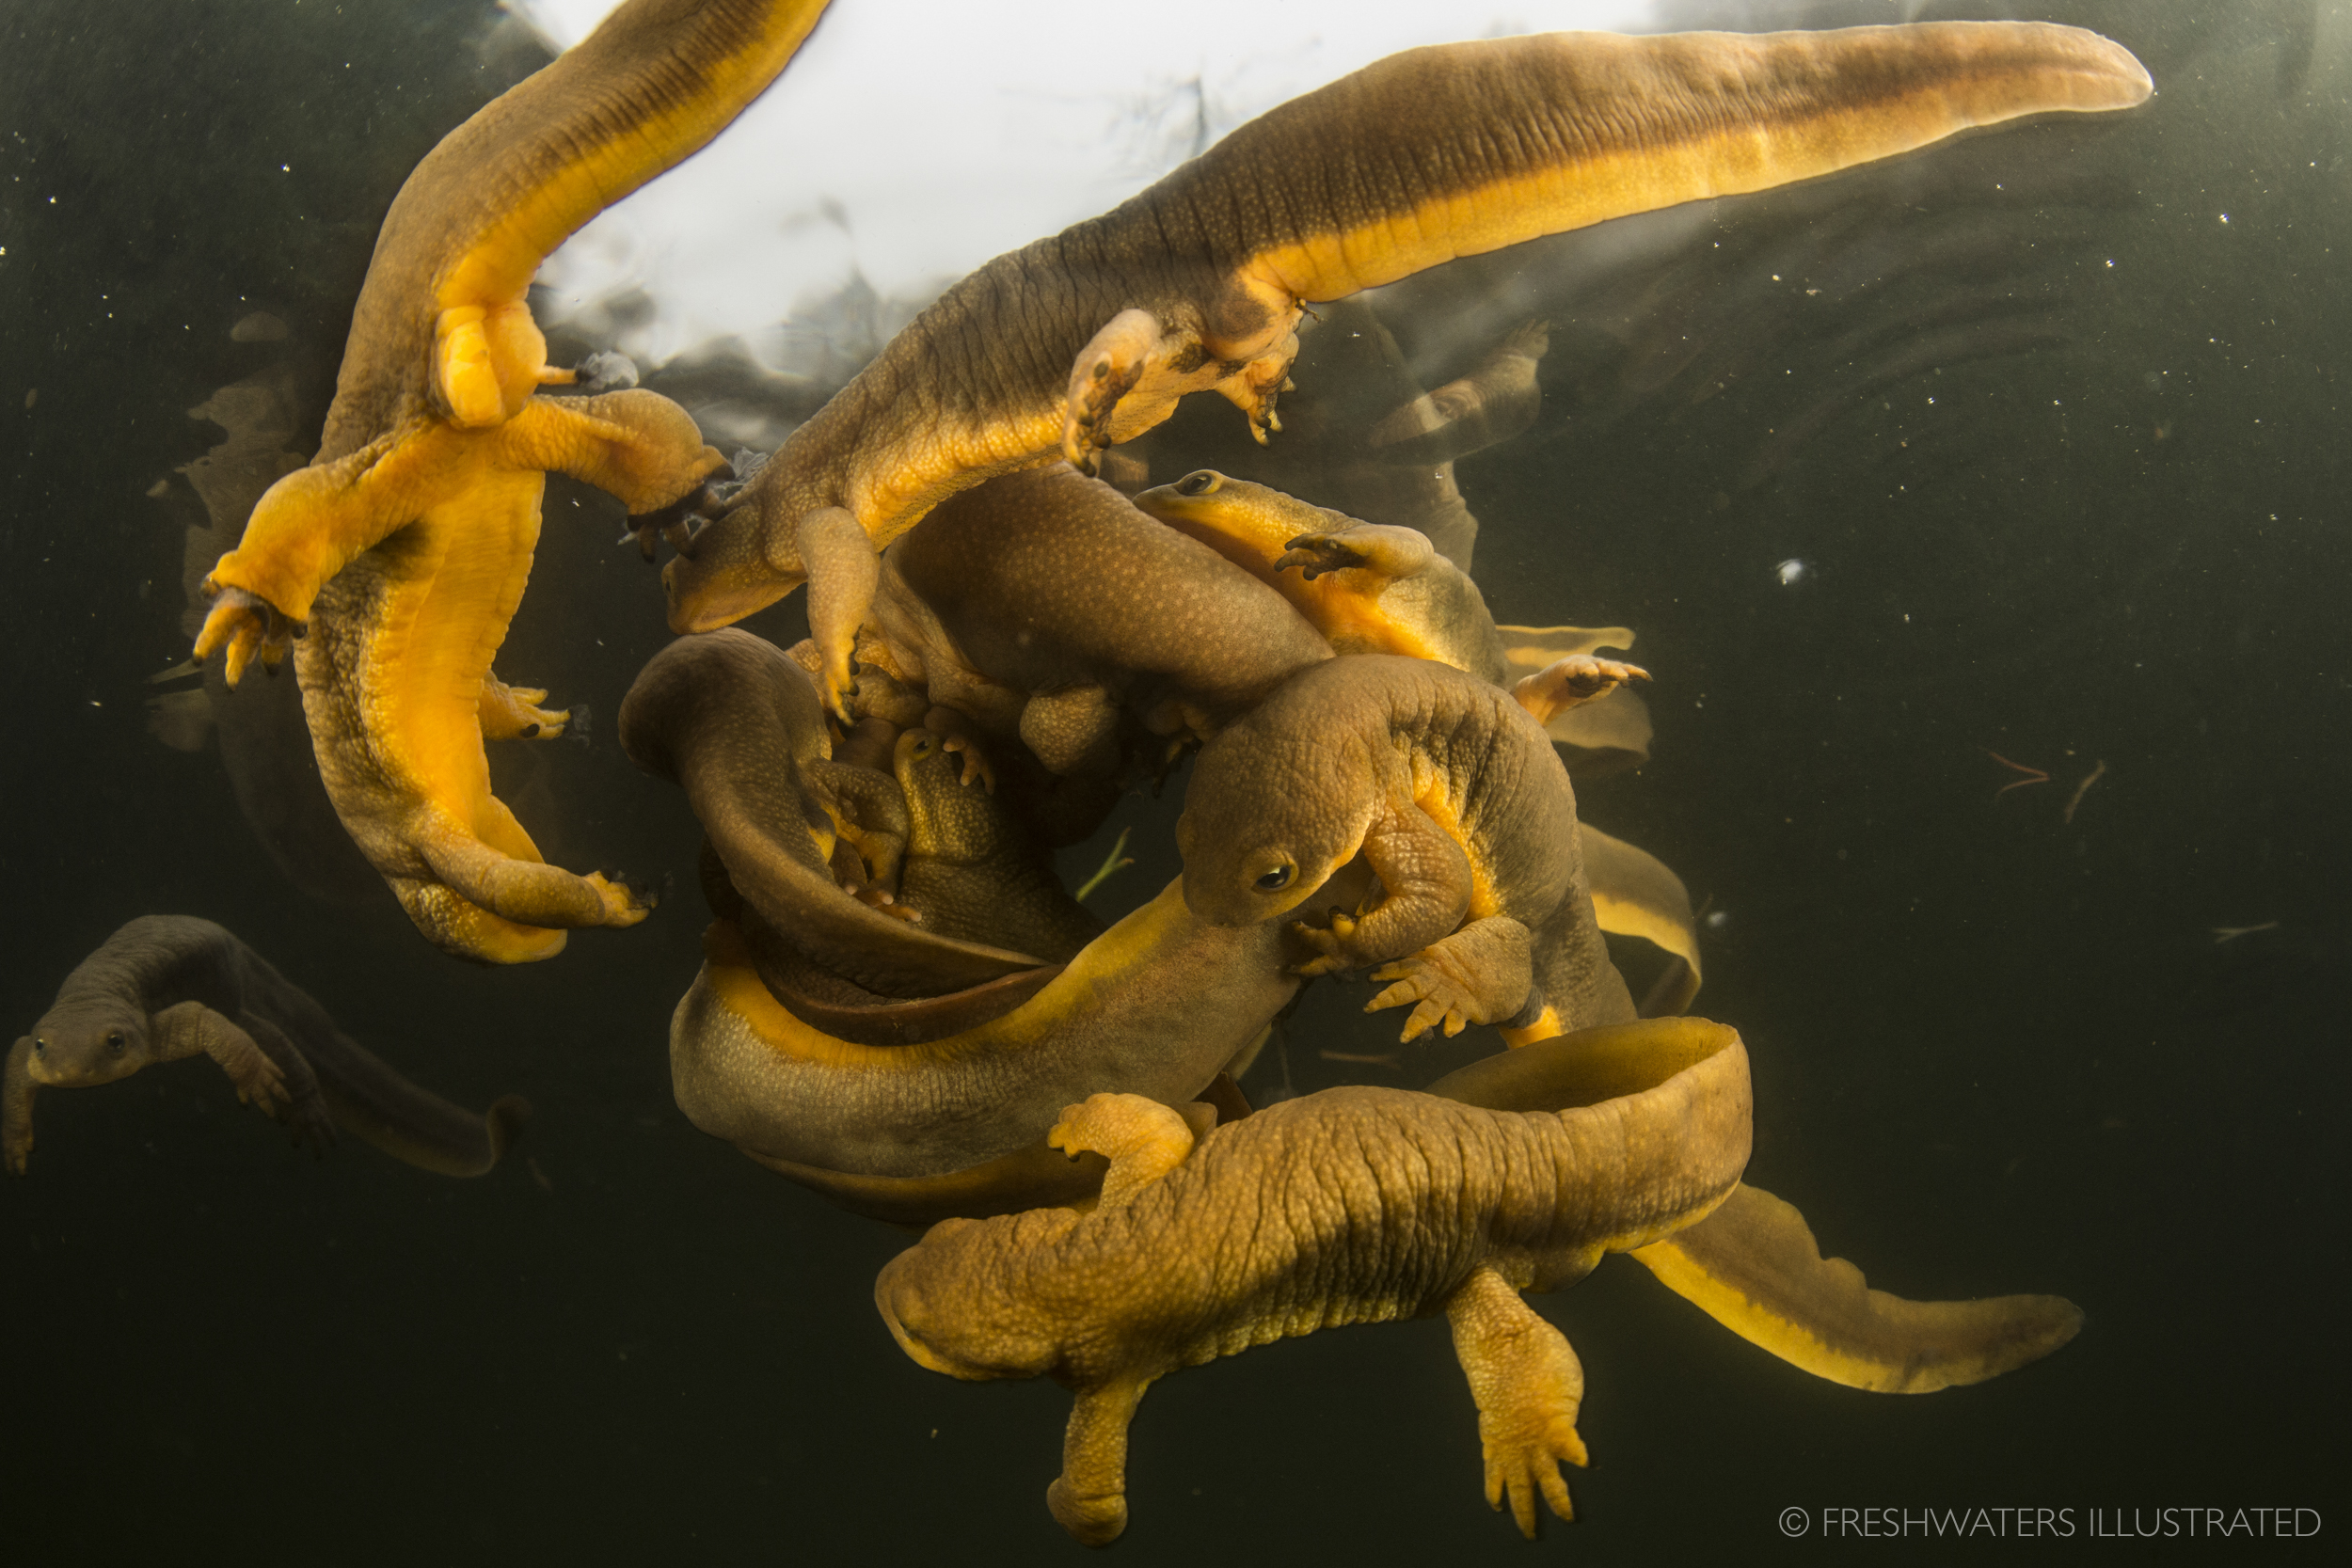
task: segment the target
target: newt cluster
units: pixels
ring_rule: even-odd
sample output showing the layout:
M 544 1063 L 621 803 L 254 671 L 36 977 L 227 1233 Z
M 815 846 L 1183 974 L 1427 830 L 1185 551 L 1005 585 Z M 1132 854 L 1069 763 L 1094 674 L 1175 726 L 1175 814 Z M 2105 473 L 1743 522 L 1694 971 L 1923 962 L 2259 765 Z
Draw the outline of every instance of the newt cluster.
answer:
M 453 133 L 417 169 L 383 224 L 318 453 L 273 483 L 207 575 L 198 657 L 223 652 L 228 683 L 293 651 L 319 772 L 343 827 L 429 941 L 481 962 L 550 958 L 572 927 L 638 924 L 651 900 L 623 878 L 549 866 L 489 784 L 485 741 L 557 736 L 570 716 L 491 668 L 530 573 L 545 473 L 569 472 L 619 497 L 649 558 L 660 538 L 671 642 L 644 668 L 621 709 L 628 756 L 678 786 L 707 835 L 699 879 L 715 917 L 669 1034 L 675 1097 L 697 1126 L 861 1213 L 932 1228 L 881 1274 L 876 1303 L 910 1356 L 959 1378 L 1056 1376 L 1077 1396 L 1049 1506 L 1077 1539 L 1101 1544 L 1125 1528 L 1125 1430 L 1147 1386 L 1179 1368 L 1328 1326 L 1444 1313 L 1477 1405 L 1488 1498 L 1534 1534 L 1537 1503 L 1571 1514 L 1559 1464 L 1584 1462 L 1577 1355 L 1521 1295 L 1568 1285 L 1620 1250 L 1738 1333 L 1823 1378 L 1915 1391 L 1994 1376 L 2063 1344 L 2080 1315 L 2050 1296 L 1917 1305 L 1868 1291 L 1780 1201 L 1741 1183 L 1754 1129 L 1746 1048 L 1732 1028 L 1682 1016 L 1701 976 L 1690 897 L 1661 862 L 1580 821 L 1571 772 L 1647 756 L 1629 629 L 1497 626 L 1471 568 L 1478 530 L 1452 465 L 1538 420 L 1549 324 L 1521 321 L 1434 390 L 1416 384 L 1366 291 L 1451 261 L 1627 214 L 1813 178 L 2024 116 L 2130 107 L 2151 86 L 2128 52 L 2081 29 L 2037 24 L 1931 24 L 1757 36 L 1549 34 L 1406 51 L 1276 108 L 1107 214 L 985 264 L 930 307 L 739 485 L 684 407 L 552 368 L 523 293 L 538 264 L 573 229 L 709 140 L 786 69 L 824 0 L 628 0 L 591 38 Z M 437 1171 L 487 1170 L 521 1121 L 511 1100 L 477 1117 L 405 1083 L 230 933 L 198 920 L 145 917 L 91 956 L 7 1061 L 7 1161 L 24 1169 L 36 1089 L 101 1084 L 172 1056 L 210 1054 L 246 1099 L 321 1141 L 338 1125 Z M 1344 1085 L 1252 1110 L 1236 1083 L 1302 987 L 1370 980 L 1407 1037 L 1492 1027 L 1504 1049 L 1420 1091 Z M 1105 921 L 1062 882 L 1053 855 L 1089 838 L 1128 791 L 1182 780 L 1181 876 L 1123 918 Z M 1157 427 L 1200 390 L 1235 404 L 1255 446 L 1210 461 Z M 806 584 L 811 638 L 787 649 L 729 626 Z M 1613 931 L 1666 949 L 1669 971 L 1638 1006 L 1603 938 Z

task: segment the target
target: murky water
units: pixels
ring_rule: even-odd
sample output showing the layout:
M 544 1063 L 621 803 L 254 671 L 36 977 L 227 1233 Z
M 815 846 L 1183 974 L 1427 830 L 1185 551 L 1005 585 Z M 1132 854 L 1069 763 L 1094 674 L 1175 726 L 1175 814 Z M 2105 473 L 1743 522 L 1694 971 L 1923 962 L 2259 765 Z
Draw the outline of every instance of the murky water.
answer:
M 1320 1335 L 1189 1371 L 1154 1388 L 1135 1429 L 1126 1560 L 1363 1562 L 1820 1552 L 1835 1508 L 2058 1509 L 2069 1532 L 1986 1550 L 2090 1550 L 2117 1510 L 2311 1508 L 2341 1530 L 2339 1305 L 2344 1275 L 2347 643 L 2343 618 L 2352 15 L 2281 1 L 2035 10 L 2109 31 L 2150 65 L 2160 96 L 2136 114 L 2005 131 L 1809 187 L 1547 241 L 1410 279 L 1376 304 L 1433 386 L 1527 315 L 1555 322 L 1539 422 L 1460 468 L 1498 620 L 1635 626 L 1658 733 L 1648 767 L 1579 786 L 1586 816 L 1663 857 L 1708 903 L 1706 1014 L 1739 1026 L 1757 1075 L 1756 1180 L 1803 1207 L 1825 1246 L 1909 1297 L 2057 1291 L 2089 1313 L 2082 1336 L 2051 1359 L 1977 1387 L 1898 1400 L 1819 1383 L 1734 1338 L 1623 1259 L 1540 1305 L 1582 1354 L 1593 1469 L 1571 1477 L 1581 1519 L 1529 1548 L 1481 1506 L 1474 1418 L 1438 1323 Z M 44 1101 L 33 1173 L 0 1189 L 8 1537 L 41 1560 L 247 1556 L 342 1561 L 1033 1560 L 1076 1552 L 1044 1512 L 1067 1398 L 1051 1385 L 961 1386 L 914 1367 L 876 1321 L 869 1282 L 905 1237 L 830 1209 L 690 1127 L 670 1099 L 665 1026 L 699 959 L 694 823 L 676 791 L 628 764 L 609 718 L 665 631 L 653 574 L 613 541 L 617 503 L 563 480 L 501 671 L 593 707 L 589 742 L 501 758 L 499 784 L 553 861 L 674 879 L 674 895 L 639 929 L 584 933 L 554 962 L 489 973 L 432 952 L 377 886 L 341 903 L 298 890 L 250 832 L 215 746 L 182 752 L 149 735 L 150 676 L 183 658 L 182 537 L 203 509 L 178 469 L 221 437 L 185 410 L 278 365 L 312 436 L 377 221 L 401 179 L 443 131 L 536 62 L 469 3 L 89 8 L 24 1 L 0 16 L 0 381 L 11 744 L 0 755 L 10 1033 L 38 1017 L 65 971 L 134 913 L 199 912 L 235 928 L 387 1058 L 469 1104 L 519 1090 L 538 1108 L 521 1159 L 465 1184 L 399 1167 L 350 1141 L 322 1163 L 291 1151 L 199 1063 Z M 1348 995 L 1320 986 L 1248 1082 L 1262 1099 L 1353 1078 L 1414 1085 L 1494 1045 L 1474 1034 L 1381 1069 L 1324 1056 L 1388 1048 Z M 1674 24 L 1882 22 L 1896 7 L 1677 7 Z M 1132 804 L 1145 849 L 1115 888 L 1136 901 L 1173 874 L 1172 798 Z M 1188 407 L 1168 440 L 1231 440 L 1230 407 Z M 756 624 L 788 641 L 795 604 Z

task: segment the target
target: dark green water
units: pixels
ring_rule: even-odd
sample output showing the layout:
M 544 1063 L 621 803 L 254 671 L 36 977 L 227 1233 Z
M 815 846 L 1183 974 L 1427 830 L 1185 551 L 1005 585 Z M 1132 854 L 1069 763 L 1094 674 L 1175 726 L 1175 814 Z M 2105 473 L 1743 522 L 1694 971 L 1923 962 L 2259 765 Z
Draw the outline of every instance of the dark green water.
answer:
M 1593 1469 L 1572 1477 L 1581 1520 L 1530 1547 L 1481 1506 L 1474 1418 L 1438 1323 L 1324 1334 L 1186 1372 L 1155 1387 L 1135 1429 L 1126 1561 L 1673 1560 L 1694 1555 L 2114 1554 L 2091 1510 L 2312 1508 L 2333 1534 L 2352 1526 L 2341 1431 L 2351 657 L 2344 623 L 2352 24 L 2343 7 L 2204 3 L 2036 9 L 2109 31 L 2149 63 L 2160 97 L 2134 115 L 2010 131 L 1613 242 L 1583 234 L 1425 275 L 1381 303 L 1434 384 L 1525 307 L 1557 324 L 1537 427 L 1461 467 L 1498 619 L 1636 626 L 1659 735 L 1650 767 L 1580 788 L 1587 816 L 1666 859 L 1718 912 L 1699 1010 L 1740 1028 L 1757 1074 L 1756 1180 L 1803 1208 L 1826 1248 L 1910 1297 L 2058 1291 L 2086 1308 L 2082 1337 L 2047 1361 L 1975 1388 L 1890 1399 L 1819 1383 L 1732 1338 L 1624 1259 L 1541 1305 L 1581 1353 Z M 677 894 L 638 930 L 582 933 L 550 964 L 480 972 L 432 952 L 382 893 L 344 908 L 297 893 L 254 841 L 215 752 L 167 751 L 145 733 L 146 677 L 181 658 L 180 533 L 201 511 L 172 473 L 219 436 L 183 411 L 274 360 L 292 365 L 318 413 L 377 219 L 415 159 L 529 61 L 476 50 L 481 7 L 245 3 L 0 9 L 0 421 L 10 743 L 0 754 L 9 1033 L 37 1018 L 68 968 L 135 913 L 198 912 L 229 924 L 418 1080 L 470 1104 L 519 1090 L 539 1111 L 519 1160 L 471 1184 L 427 1178 L 349 1142 L 321 1164 L 292 1151 L 199 1063 L 42 1101 L 33 1174 L 0 1188 L 6 1534 L 25 1561 L 1078 1560 L 1043 1508 L 1068 1399 L 1051 1385 L 959 1386 L 902 1357 L 871 1309 L 871 1276 L 905 1238 L 828 1208 L 693 1130 L 670 1100 L 665 1025 L 699 958 L 691 816 L 617 751 L 610 715 L 663 632 L 659 594 L 606 498 L 556 483 L 533 582 L 500 669 L 596 708 L 591 741 L 501 764 L 501 784 L 554 861 L 675 877 Z M 2058 1509 L 2072 1535 L 1947 1543 L 1824 1540 L 1823 1508 Z M 1339 1081 L 1318 1050 L 1378 1040 L 1323 986 L 1249 1086 Z M 1860 6 L 1742 10 L 1756 25 L 1890 19 Z M 1486 1048 L 1468 1036 L 1384 1081 L 1418 1083 Z M 285 342 L 232 342 L 230 325 L 260 309 L 289 324 Z M 2180 1550 L 2264 1555 L 2325 1547 L 2242 1537 Z M 1127 877 L 1136 898 L 1175 869 L 1165 844 Z M 1988 750 L 2050 772 L 2022 790 Z

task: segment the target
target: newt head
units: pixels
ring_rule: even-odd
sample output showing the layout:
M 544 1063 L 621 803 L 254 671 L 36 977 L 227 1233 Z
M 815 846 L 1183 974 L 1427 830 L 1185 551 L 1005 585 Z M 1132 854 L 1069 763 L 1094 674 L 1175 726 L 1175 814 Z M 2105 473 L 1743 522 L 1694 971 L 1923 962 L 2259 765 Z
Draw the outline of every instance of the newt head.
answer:
M 1286 914 L 1320 889 L 1359 851 L 1376 811 L 1368 765 L 1350 768 L 1331 755 L 1359 750 L 1327 735 L 1282 736 L 1259 721 L 1263 709 L 1217 736 L 1199 755 L 1177 832 L 1185 902 L 1199 918 L 1217 926 L 1255 925 Z
M 805 568 L 790 546 L 791 529 L 769 526 L 757 503 L 740 499 L 694 536 L 689 548 L 663 566 L 662 577 L 670 630 L 681 635 L 717 630 L 731 625 L 784 597 L 806 579 Z
M 25 1062 L 26 1073 L 35 1084 L 54 1087 L 88 1087 L 118 1081 L 151 1064 L 152 1058 L 147 1017 L 118 1002 L 89 1002 L 65 1009 L 54 1009 L 40 1020 L 29 1037 L 31 1049 Z
M 949 1218 L 932 1227 L 918 1244 L 887 1263 L 876 1279 L 875 1303 L 896 1341 L 919 1366 L 965 1381 L 1025 1378 L 1052 1373 L 1065 1357 L 1056 1331 L 1051 1291 L 1038 1291 L 1023 1265 L 1079 1224 L 1079 1216 L 1069 1209 L 1048 1208 L 986 1220 Z

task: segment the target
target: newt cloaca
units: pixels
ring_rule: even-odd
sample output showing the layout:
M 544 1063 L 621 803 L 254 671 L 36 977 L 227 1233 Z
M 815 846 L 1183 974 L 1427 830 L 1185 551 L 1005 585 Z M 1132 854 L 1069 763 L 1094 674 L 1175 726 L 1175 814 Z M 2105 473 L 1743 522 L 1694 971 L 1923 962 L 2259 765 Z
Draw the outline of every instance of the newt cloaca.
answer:
M 1442 664 L 1382 654 L 1334 659 L 1303 672 L 1200 751 L 1177 829 L 1186 900 L 1202 918 L 1222 925 L 1253 925 L 1313 908 L 1306 893 L 1360 853 L 1381 883 L 1380 900 L 1365 910 L 1330 909 L 1328 928 L 1299 924 L 1298 934 L 1317 951 L 1301 974 L 1375 967 L 1374 980 L 1391 982 L 1366 1010 L 1410 1006 L 1405 1039 L 1440 1024 L 1449 1036 L 1471 1022 L 1502 1025 L 1513 1044 L 1634 1016 L 1633 1004 L 1603 944 L 1582 863 L 1573 789 L 1541 724 L 1509 691 Z
M 214 602 L 195 642 L 199 657 L 223 649 L 231 686 L 256 657 L 274 666 L 300 629 L 296 664 L 322 776 L 343 824 L 429 940 L 459 956 L 505 963 L 552 956 L 569 927 L 636 924 L 647 905 L 618 882 L 550 867 L 490 787 L 483 738 L 558 735 L 565 720 L 538 691 L 504 686 L 490 670 L 532 564 L 546 472 L 562 471 L 612 493 L 641 516 L 691 499 L 724 462 L 678 405 L 642 388 L 556 400 L 538 389 L 574 377 L 550 367 L 524 294 L 542 260 L 584 221 L 708 141 L 783 69 L 824 7 L 821 0 L 629 0 L 583 41 L 457 127 L 418 166 L 388 212 L 358 301 L 318 454 L 263 494 L 241 537 L 204 579 Z
M 871 570 L 853 557 L 883 547 L 956 490 L 1059 456 L 1078 464 L 1162 422 L 1185 394 L 1214 389 L 1239 406 L 1258 433 L 1279 429 L 1274 404 L 1289 374 L 1303 309 L 1443 263 L 1612 217 L 1803 180 L 1925 145 L 1962 130 L 2042 112 L 2126 108 L 2148 96 L 2149 76 L 2127 51 L 2086 30 L 2041 24 L 1937 23 L 1764 35 L 1560 33 L 1412 49 L 1270 110 L 1111 212 L 988 263 L 933 304 L 785 445 L 733 505 L 666 572 L 673 628 L 700 630 L 737 620 L 808 581 L 827 707 L 846 719 L 852 646 Z
M 1432 1094 L 1359 1085 L 1310 1093 L 1205 1132 L 1169 1107 L 1129 1094 L 1099 1094 L 1066 1107 L 1048 1137 L 1054 1148 L 1108 1157 L 1097 1207 L 1085 1216 L 1062 1207 L 938 1225 L 880 1273 L 875 1302 L 899 1346 L 923 1367 L 968 1380 L 1050 1375 L 1074 1392 L 1060 1476 L 1047 1491 L 1053 1515 L 1081 1543 L 1104 1545 L 1126 1527 L 1126 1428 L 1150 1384 L 1177 1370 L 1318 1329 L 1444 1313 L 1477 1408 L 1488 1497 L 1533 1535 L 1538 1496 L 1563 1519 L 1573 1515 L 1559 1462 L 1583 1465 L 1581 1370 L 1565 1337 L 1519 1297 L 1581 1280 L 1605 1254 L 1658 1243 L 1704 1217 L 1735 1188 L 1750 1152 L 1751 1100 L 1746 1053 L 1733 1030 L 1699 1020 L 1661 1020 L 1547 1041 L 1514 1055 L 1558 1067 L 1565 1081 L 1545 1110 L 1488 1110 Z
M 298 1137 L 324 1151 L 341 1127 L 395 1158 L 428 1171 L 457 1177 L 478 1176 L 494 1167 L 528 1120 L 531 1107 L 517 1096 L 502 1097 L 483 1115 L 465 1110 L 413 1084 L 339 1029 L 322 1006 L 225 927 L 190 916 L 148 915 L 128 922 L 68 974 L 53 1005 L 8 1053 L 0 1102 L 0 1140 L 9 1172 L 24 1175 L 33 1145 L 32 1111 L 40 1089 L 89 1087 L 118 1081 L 156 1063 L 206 1054 L 223 1069 L 243 1101 L 287 1124 Z

